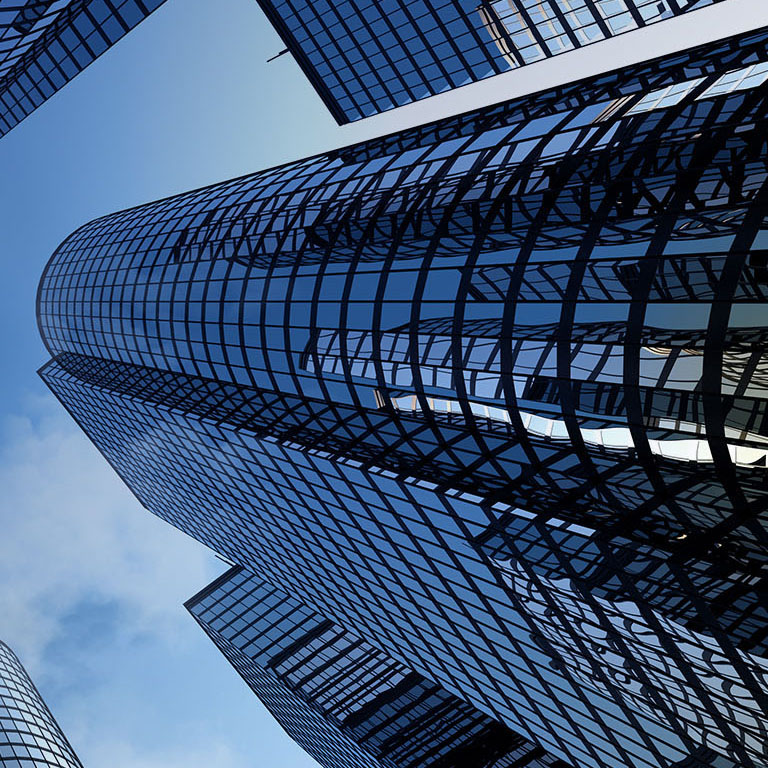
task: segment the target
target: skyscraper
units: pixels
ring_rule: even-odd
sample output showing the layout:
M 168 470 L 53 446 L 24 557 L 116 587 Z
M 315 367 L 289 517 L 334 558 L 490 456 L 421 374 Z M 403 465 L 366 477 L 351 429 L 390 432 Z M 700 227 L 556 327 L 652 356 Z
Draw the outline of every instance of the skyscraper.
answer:
M 400 0 L 343 0 L 331 3 L 326 0 L 259 0 L 260 5 L 338 122 L 345 123 L 401 105 L 703 7 L 723 0 L 481 0 L 420 0 L 411 3 Z M 156 9 L 165 0 L 1 0 L 0 5 L 0 137 L 9 131 Z
M 82 768 L 81 763 L 18 658 L 6 644 L 0 641 L 0 764 L 5 768 Z
M 344 123 L 402 105 L 704 7 L 722 0 L 335 0 L 257 0 L 339 124 Z
M 326 768 L 449 768 L 466 764 L 479 768 L 569 768 L 565 763 L 548 757 L 543 750 L 392 659 L 386 653 L 302 605 L 300 601 L 235 566 L 189 601 L 188 609 L 236 669 L 290 735 Z
M 159 6 L 165 0 L 3 0 L 0 4 L 0 137 L 8 132 Z
M 578 768 L 756 768 L 768 765 L 768 627 L 765 596 L 766 426 L 766 121 L 768 30 L 727 40 L 107 216 L 83 226 L 62 244 L 47 266 L 39 290 L 39 324 L 52 358 L 41 373 L 48 384 L 147 508 L 300 600 L 303 604 L 558 758 Z

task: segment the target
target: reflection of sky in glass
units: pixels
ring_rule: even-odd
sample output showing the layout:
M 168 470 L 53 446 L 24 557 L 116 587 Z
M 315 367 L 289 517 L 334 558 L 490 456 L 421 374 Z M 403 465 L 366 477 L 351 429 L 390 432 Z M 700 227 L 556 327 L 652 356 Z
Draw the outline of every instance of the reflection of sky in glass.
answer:
M 469 754 L 479 764 L 502 759 L 511 764 L 524 760 L 529 768 L 550 768 L 553 757 L 541 755 L 541 748 L 497 723 L 440 687 L 407 669 L 383 650 L 303 605 L 298 599 L 235 566 L 186 604 L 191 612 L 242 677 L 270 709 L 290 734 L 323 764 L 338 765 L 340 754 L 344 756 L 344 765 L 371 768 L 385 764 L 415 768 L 459 764 Z
M 0 642 L 0 764 L 11 766 L 32 766 L 42 768 L 49 766 L 60 768 L 82 768 L 81 764 L 42 698 L 16 656 L 6 644 Z
M 297 3 L 290 0 L 265 0 L 262 5 L 340 123 L 354 120 L 396 107 L 599 41 L 711 4 L 712 0 L 690 3 L 662 0 L 466 0 L 412 0 L 407 3 L 355 2 L 348 0 L 332 3 Z
M 670 648 L 662 646 L 656 631 L 649 626 L 639 607 L 629 602 L 611 603 L 596 598 L 599 613 L 584 603 L 581 597 L 566 580 L 533 586 L 526 578 L 522 568 L 512 562 L 498 562 L 509 582 L 535 614 L 538 625 L 568 667 L 582 683 L 611 696 L 606 682 L 595 674 L 589 659 L 580 647 L 574 645 L 568 626 L 579 626 L 579 634 L 589 645 L 591 652 L 599 654 L 603 668 L 628 705 L 645 711 L 651 718 L 664 717 L 658 705 L 658 696 L 671 705 L 694 739 L 720 753 L 729 751 L 729 742 L 719 734 L 717 718 L 708 712 L 695 687 L 690 685 L 670 661 Z M 695 671 L 698 681 L 703 681 L 710 699 L 715 704 L 718 715 L 725 717 L 730 726 L 738 729 L 739 740 L 759 761 L 768 736 L 762 708 L 743 686 L 741 677 L 728 657 L 714 639 L 692 633 L 684 628 L 661 618 L 666 640 L 674 642 L 677 650 Z M 747 663 L 763 686 L 768 685 L 768 660 L 738 654 L 738 664 Z M 631 649 L 634 664 L 628 664 L 621 646 Z M 616 636 L 605 629 L 605 616 L 616 631 Z M 554 595 L 557 613 L 550 607 Z

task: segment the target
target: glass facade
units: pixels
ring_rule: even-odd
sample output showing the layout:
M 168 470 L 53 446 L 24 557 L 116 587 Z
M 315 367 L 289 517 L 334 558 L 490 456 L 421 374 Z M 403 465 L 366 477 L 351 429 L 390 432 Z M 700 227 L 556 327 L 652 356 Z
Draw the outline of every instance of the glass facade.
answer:
M 159 6 L 165 0 L 0 0 L 0 137 L 27 116 Z
M 346 123 L 466 84 L 706 6 L 718 0 L 259 0 L 259 3 L 338 122 Z
M 39 322 L 52 358 L 41 373 L 48 384 L 147 508 L 248 569 L 559 759 L 579 768 L 768 767 L 768 617 L 765 594 L 768 487 L 766 296 L 768 289 L 766 126 L 768 30 L 752 33 L 100 218 L 71 234 L 48 263 L 39 289 Z
M 81 764 L 53 716 L 17 657 L 8 646 L 0 641 L 0 765 L 4 768 L 82 768 Z
M 521 768 L 569 768 L 565 763 L 547 757 L 543 750 L 407 668 L 367 642 L 302 605 L 300 601 L 236 566 L 186 603 L 190 612 L 289 734 L 325 768 L 446 768 L 470 764 L 479 768 L 502 768 L 511 764 Z

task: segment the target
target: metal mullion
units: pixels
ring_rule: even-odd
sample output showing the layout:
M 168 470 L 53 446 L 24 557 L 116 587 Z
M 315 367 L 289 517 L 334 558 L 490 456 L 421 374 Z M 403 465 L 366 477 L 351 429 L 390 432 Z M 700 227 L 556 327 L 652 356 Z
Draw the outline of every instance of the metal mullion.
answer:
M 566 18 L 560 6 L 560 0 L 538 0 L 542 3 L 546 2 L 554 15 L 560 23 L 563 29 L 563 31 L 575 48 L 579 48 L 583 45 L 578 39 L 572 26 Z M 560 37 L 560 35 L 556 35 L 556 37 Z
M 449 33 L 447 28 L 443 23 L 440 15 L 436 13 L 434 18 L 443 32 L 448 43 L 452 45 L 457 56 L 461 61 L 468 75 L 472 76 L 472 71 L 468 61 L 464 57 L 463 51 L 454 41 L 453 36 Z M 485 50 L 485 42 L 479 34 L 474 24 L 467 24 L 468 30 L 474 39 L 475 43 L 479 49 Z M 457 0 L 450 0 L 460 18 L 465 16 L 466 12 Z M 503 70 L 498 67 L 495 56 L 485 57 L 497 74 L 501 73 Z
M 101 24 L 97 23 L 91 12 L 89 6 L 85 5 L 82 10 L 82 14 L 88 18 L 92 25 L 95 32 L 99 35 L 106 45 L 108 49 L 112 42 L 107 36 Z M 97 56 L 89 46 L 88 49 L 95 59 Z
M 601 31 L 607 39 L 615 36 L 595 4 L 595 0 L 584 0 L 586 8 L 591 15 Z
M 412 100 L 416 99 L 410 86 L 408 85 L 403 76 L 398 70 L 394 61 L 387 50 L 379 44 L 378 49 L 379 53 L 387 60 L 393 74 Z M 392 33 L 396 36 L 402 47 L 404 54 L 409 57 L 405 49 L 404 42 L 397 29 L 386 14 L 382 14 L 381 19 L 389 28 Z M 378 42 L 377 34 L 375 35 L 368 20 L 361 8 L 358 18 L 365 27 L 373 40 Z M 385 82 L 383 78 L 379 78 L 379 82 L 385 89 L 389 98 L 390 98 L 395 106 L 399 105 L 399 100 L 395 98 L 392 92 Z M 350 38 L 356 41 L 356 37 L 350 33 Z M 376 7 L 376 3 L 372 2 L 373 7 Z M 360 50 L 364 50 L 363 45 Z
M 383 493 L 381 494 L 373 481 L 366 477 L 366 489 L 379 493 L 382 503 L 389 512 L 396 518 L 397 512 Z M 433 631 L 434 626 L 417 601 L 413 599 L 413 609 L 420 614 L 423 622 Z M 366 509 L 364 502 L 354 483 L 350 483 L 346 490 Z M 340 506 L 344 508 L 343 498 L 330 483 L 326 480 L 326 488 L 336 499 Z M 410 630 L 417 634 L 426 647 L 431 647 L 421 630 L 421 626 L 411 625 Z M 368 547 L 375 550 L 375 546 L 370 538 L 370 534 L 364 529 L 360 528 L 360 532 Z M 403 582 L 402 578 L 398 576 L 393 576 L 406 594 L 413 594 L 407 582 Z M 404 560 L 403 565 L 405 570 L 409 572 L 411 578 L 419 582 L 418 576 L 408 562 Z M 380 532 L 392 543 L 395 550 L 399 550 L 401 545 L 383 530 Z M 386 593 L 386 584 L 382 583 L 381 577 L 374 567 L 372 571 L 376 576 L 379 587 L 383 587 Z M 380 609 L 384 608 L 380 602 L 374 588 L 372 596 Z M 414 545 L 415 539 L 408 530 L 404 528 L 403 532 L 410 537 L 410 543 Z M 356 543 L 349 542 L 357 553 L 361 554 L 360 550 Z M 401 641 L 411 647 L 411 641 L 406 637 Z M 389 615 L 388 608 L 381 611 L 385 616 Z M 451 673 L 445 668 L 446 673 L 452 677 Z M 355 596 L 360 597 L 360 593 L 354 592 Z M 399 630 L 399 625 L 395 624 L 396 629 Z
M 537 24 L 533 20 L 529 12 L 527 7 L 523 4 L 522 0 L 514 0 L 516 12 L 520 15 L 524 23 L 537 45 L 539 45 L 546 58 L 550 58 L 556 55 L 551 49 L 543 35 L 540 31 Z M 541 5 L 544 0 L 533 0 Z
M 404 2 L 401 9 L 408 18 L 412 29 L 421 41 L 423 45 L 424 50 L 429 52 L 431 56 L 431 62 L 440 69 L 443 78 L 450 84 L 450 74 L 443 64 L 442 60 L 434 55 L 432 47 L 422 29 L 418 21 L 412 14 L 407 2 Z M 404 51 L 414 65 L 415 71 L 420 72 L 421 68 L 413 57 L 410 51 Z M 424 80 L 424 84 L 432 95 L 437 94 L 431 81 Z M 433 14 L 431 18 L 437 22 L 437 14 Z M 441 29 L 445 35 L 445 28 Z
M 639 11 L 635 3 L 635 0 L 625 0 L 625 3 L 630 14 L 635 21 L 639 28 L 645 27 L 647 25 Z
M 315 19 L 323 28 L 333 43 L 337 53 L 353 76 L 354 82 L 358 83 L 367 98 L 372 105 L 377 106 L 379 101 L 370 91 L 367 85 L 363 82 L 362 78 L 356 75 L 357 71 L 355 66 L 351 63 L 346 52 L 341 44 L 330 31 L 329 26 L 326 22 L 323 14 L 315 14 Z M 342 84 L 348 96 L 356 105 L 359 104 L 358 98 L 347 86 L 346 82 L 340 76 L 338 79 Z M 335 6 L 330 4 L 337 18 L 351 39 L 355 39 L 353 35 L 346 24 L 340 16 Z M 290 6 L 294 14 L 300 19 L 302 18 L 293 5 L 293 0 L 285 0 Z M 330 57 L 321 54 L 326 58 L 326 61 L 330 62 Z

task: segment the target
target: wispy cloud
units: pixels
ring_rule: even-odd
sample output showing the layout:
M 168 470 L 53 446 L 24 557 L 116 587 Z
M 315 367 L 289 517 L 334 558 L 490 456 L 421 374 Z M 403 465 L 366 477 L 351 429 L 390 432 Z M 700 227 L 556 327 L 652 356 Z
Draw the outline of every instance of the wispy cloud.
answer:
M 0 427 L 3 437 L 0 453 L 0 483 L 3 499 L 0 517 L 0 636 L 15 647 L 32 673 L 41 667 L 47 649 L 78 634 L 77 614 L 86 606 L 101 606 L 115 619 L 120 617 L 118 632 L 124 635 L 161 634 L 167 639 L 183 636 L 174 629 L 188 620 L 180 606 L 196 587 L 202 586 L 214 573 L 213 557 L 206 549 L 143 510 L 92 446 L 51 397 L 32 401 L 28 415 L 10 418 Z
M 104 742 L 90 755 L 94 766 L 108 766 L 112 768 L 252 768 L 254 764 L 252 760 L 247 761 L 226 745 L 214 744 L 205 747 L 187 750 L 175 751 L 172 755 L 161 752 L 146 753 L 136 749 L 132 746 L 124 743 Z

